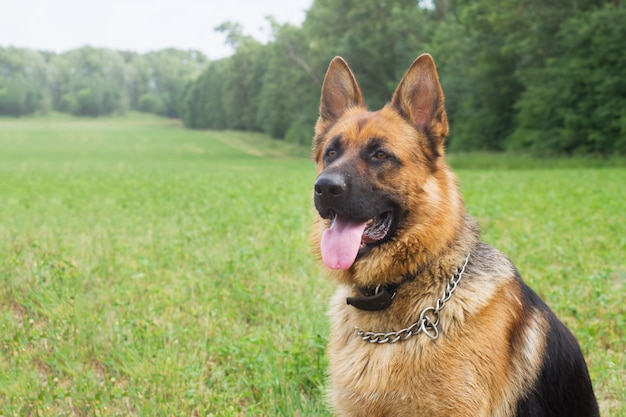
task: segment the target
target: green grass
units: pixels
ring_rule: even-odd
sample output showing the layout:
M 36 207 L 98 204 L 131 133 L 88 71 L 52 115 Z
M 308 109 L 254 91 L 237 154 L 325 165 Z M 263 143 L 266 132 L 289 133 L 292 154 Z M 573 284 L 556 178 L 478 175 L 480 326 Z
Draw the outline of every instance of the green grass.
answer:
M 0 121 L 0 416 L 116 415 L 227 416 L 329 416 L 324 397 L 327 332 L 326 306 L 333 287 L 313 262 L 308 241 L 314 168 L 304 151 L 258 135 L 189 131 L 170 121 L 138 117 L 90 120 L 59 117 Z M 511 256 L 526 279 L 577 335 L 585 352 L 604 416 L 626 416 L 626 384 L 624 284 L 626 280 L 625 168 L 589 169 L 567 164 L 558 170 L 515 163 L 516 170 L 504 169 L 507 157 L 464 155 L 450 158 L 458 171 L 468 208 L 484 227 L 484 239 Z

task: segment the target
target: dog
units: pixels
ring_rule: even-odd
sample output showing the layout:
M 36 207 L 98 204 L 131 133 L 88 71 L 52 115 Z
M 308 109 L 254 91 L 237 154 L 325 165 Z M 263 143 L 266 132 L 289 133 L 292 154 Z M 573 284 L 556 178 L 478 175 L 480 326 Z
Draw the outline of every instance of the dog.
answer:
M 586 364 L 575 337 L 521 278 L 513 263 L 499 251 L 480 241 L 477 223 L 466 213 L 455 176 L 444 160 L 444 142 L 449 132 L 443 94 L 433 58 L 426 53 L 416 59 L 395 90 L 389 103 L 377 111 L 368 111 L 352 70 L 340 56 L 331 60 L 322 87 L 319 115 L 315 128 L 312 156 L 318 170 L 312 197 L 316 211 L 312 235 L 315 255 L 338 286 L 330 305 L 329 376 L 329 401 L 336 415 L 368 417 L 385 416 L 546 416 L 599 416 L 599 411 Z

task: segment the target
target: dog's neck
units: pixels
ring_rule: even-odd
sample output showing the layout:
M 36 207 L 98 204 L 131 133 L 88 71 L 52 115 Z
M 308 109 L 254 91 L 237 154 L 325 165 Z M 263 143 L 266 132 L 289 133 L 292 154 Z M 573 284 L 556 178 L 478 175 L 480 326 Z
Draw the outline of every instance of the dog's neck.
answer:
M 401 287 L 414 281 L 419 277 L 433 284 L 438 285 L 429 276 L 429 270 L 439 272 L 431 274 L 435 277 L 448 273 L 443 271 L 453 271 L 462 253 L 469 253 L 478 242 L 479 228 L 475 220 L 464 213 L 464 228 L 458 231 L 454 239 L 455 244 L 449 244 L 447 248 L 454 248 L 451 254 L 442 256 L 420 252 L 413 261 L 413 265 L 419 265 L 418 270 L 402 275 L 398 282 L 364 286 L 353 284 L 358 295 L 346 298 L 347 304 L 364 311 L 381 311 L 390 307 L 393 303 L 397 293 Z
M 404 275 L 399 282 L 386 284 L 380 284 L 376 286 L 361 286 L 355 285 L 354 287 L 358 293 L 358 295 L 346 298 L 346 303 L 360 310 L 373 312 L 385 310 L 391 306 L 400 288 L 414 281 L 424 273 L 432 263 L 422 266 L 418 271 Z
M 436 300 L 431 306 L 426 306 L 421 312 L 418 320 L 407 327 L 397 331 L 393 331 L 379 332 L 363 330 L 357 326 L 357 335 L 367 342 L 380 344 L 385 343 L 395 343 L 400 340 L 404 340 L 416 334 L 423 333 L 432 339 L 435 339 L 439 337 L 440 312 L 445 306 L 456 290 L 470 259 L 471 252 L 469 252 L 466 257 L 464 262 L 449 279 L 441 297 Z M 393 295 L 390 299 L 393 300 Z

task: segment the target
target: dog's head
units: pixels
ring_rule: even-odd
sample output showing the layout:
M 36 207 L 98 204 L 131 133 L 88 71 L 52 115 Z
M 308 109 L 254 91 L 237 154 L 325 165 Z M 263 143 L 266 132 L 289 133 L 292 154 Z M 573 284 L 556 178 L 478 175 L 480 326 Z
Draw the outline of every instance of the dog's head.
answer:
M 454 178 L 443 161 L 444 143 L 448 128 L 443 95 L 434 63 L 430 55 L 423 55 L 416 59 L 394 92 L 390 103 L 378 111 L 371 112 L 365 107 L 360 89 L 351 70 L 342 58 L 337 57 L 330 64 L 322 88 L 320 114 L 315 130 L 313 158 L 317 166 L 318 175 L 314 187 L 314 203 L 319 215 L 313 237 L 320 258 L 339 278 L 351 282 L 360 274 L 361 284 L 375 284 L 382 271 L 385 276 L 401 275 L 411 271 L 399 270 L 417 266 L 419 256 L 436 255 L 459 224 L 462 207 Z

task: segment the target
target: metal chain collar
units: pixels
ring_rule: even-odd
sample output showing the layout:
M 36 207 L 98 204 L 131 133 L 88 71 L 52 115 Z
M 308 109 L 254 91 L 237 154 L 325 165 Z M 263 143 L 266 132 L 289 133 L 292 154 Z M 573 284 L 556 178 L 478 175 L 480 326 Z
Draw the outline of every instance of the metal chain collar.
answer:
M 439 313 L 445 306 L 458 286 L 470 258 L 470 253 L 468 253 L 463 266 L 452 276 L 447 284 L 442 296 L 436 302 L 434 307 L 430 306 L 422 310 L 418 321 L 403 329 L 386 333 L 380 332 L 363 331 L 357 325 L 355 328 L 359 337 L 368 342 L 381 344 L 388 343 L 395 343 L 401 340 L 405 340 L 414 335 L 422 333 L 434 340 L 438 338 L 439 334 L 438 326 L 439 322 Z

